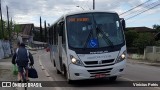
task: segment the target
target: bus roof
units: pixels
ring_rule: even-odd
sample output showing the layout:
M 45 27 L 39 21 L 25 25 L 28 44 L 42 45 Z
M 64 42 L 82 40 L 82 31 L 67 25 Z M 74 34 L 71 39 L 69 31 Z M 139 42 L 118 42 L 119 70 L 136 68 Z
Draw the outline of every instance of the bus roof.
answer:
M 63 15 L 66 17 L 66 16 L 78 14 L 87 13 L 100 12 L 113 13 L 118 14 L 116 12 L 106 11 L 94 10 L 85 10 L 81 11 L 69 12 Z
M 65 18 L 70 15 L 80 14 L 87 13 L 100 12 L 112 13 L 117 14 L 116 12 L 106 11 L 102 10 L 104 11 L 98 10 L 83 10 L 81 11 L 75 11 L 69 12 L 65 14 L 64 14 L 60 17 L 52 24 L 50 25 L 52 26 L 59 20 L 62 18 Z

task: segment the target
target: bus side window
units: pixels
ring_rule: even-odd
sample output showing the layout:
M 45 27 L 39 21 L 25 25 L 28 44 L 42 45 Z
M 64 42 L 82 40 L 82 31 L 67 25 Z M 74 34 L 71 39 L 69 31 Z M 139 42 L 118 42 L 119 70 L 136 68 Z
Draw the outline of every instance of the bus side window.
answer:
M 62 36 L 62 44 L 65 44 L 65 28 L 64 24 L 65 26 L 64 21 L 63 21 L 59 23 L 58 27 L 59 35 Z
M 53 46 L 53 42 L 54 36 L 53 35 L 54 29 L 52 25 L 51 30 L 51 43 Z
M 54 28 L 53 34 L 54 40 L 54 45 L 56 45 L 56 39 L 57 35 L 56 30 L 56 26 L 54 24 L 53 28 Z
M 62 44 L 66 44 L 66 42 L 65 38 L 66 40 L 65 35 L 65 24 L 63 22 L 63 27 L 62 34 L 63 32 L 62 39 Z
M 51 42 L 51 30 L 52 30 L 50 26 L 49 31 L 49 44 L 53 44 Z
M 55 45 L 58 45 L 58 27 L 56 23 L 55 26 Z

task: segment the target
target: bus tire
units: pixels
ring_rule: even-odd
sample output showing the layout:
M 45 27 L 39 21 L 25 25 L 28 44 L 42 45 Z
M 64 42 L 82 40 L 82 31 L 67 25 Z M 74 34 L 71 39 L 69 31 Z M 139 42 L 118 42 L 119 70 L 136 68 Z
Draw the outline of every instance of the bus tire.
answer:
M 114 77 L 109 77 L 109 81 L 112 81 L 110 82 L 116 81 L 117 77 L 118 76 L 112 76 Z
M 73 84 L 73 80 L 67 80 L 68 84 Z
M 61 74 L 61 72 L 57 69 L 56 68 L 57 74 Z
M 63 65 L 64 71 L 64 75 L 68 82 L 68 77 L 67 70 L 65 66 L 66 65 Z
M 70 80 L 68 77 L 67 69 L 66 68 L 64 64 L 64 75 L 66 79 L 68 84 L 72 84 L 73 82 L 73 80 Z
M 53 64 L 55 68 L 56 67 L 55 60 L 53 60 Z

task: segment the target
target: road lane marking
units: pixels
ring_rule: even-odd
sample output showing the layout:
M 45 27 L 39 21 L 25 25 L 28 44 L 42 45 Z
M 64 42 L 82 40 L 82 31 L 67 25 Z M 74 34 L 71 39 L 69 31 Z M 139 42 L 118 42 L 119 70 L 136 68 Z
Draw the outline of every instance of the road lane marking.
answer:
M 46 77 L 50 77 L 49 73 L 45 70 L 44 70 Z
M 43 55 L 39 55 L 39 63 L 41 67 L 41 68 L 44 72 L 46 77 L 48 77 L 48 79 L 52 81 L 53 80 L 54 80 L 47 71 L 42 64 L 40 57 Z M 42 54 L 45 55 L 47 54 Z
M 133 81 L 135 80 L 127 79 L 129 78 L 119 77 L 128 81 Z
M 46 69 L 42 66 L 44 65 L 41 65 L 41 69 L 44 70 Z
M 51 81 L 55 81 L 55 79 L 51 77 L 47 71 L 48 70 L 43 70 L 46 76 L 48 76 L 48 79 Z M 40 55 L 39 56 L 39 61 L 41 65 L 41 68 L 43 66 L 44 67 L 42 63 L 40 58 L 42 55 L 46 55 L 48 54 L 44 54 Z M 55 90 L 61 90 L 63 89 L 59 87 L 55 87 L 54 86 Z M 44 68 L 44 69 L 45 69 L 46 68 Z
M 155 89 L 159 89 L 160 90 L 160 87 L 154 87 Z
M 47 71 L 47 69 L 46 71 L 41 61 L 40 57 L 43 55 L 48 55 L 46 54 L 42 54 L 38 56 L 39 61 L 40 63 L 39 64 L 41 65 L 41 69 L 43 66 L 44 70 L 43 70 L 46 76 L 48 76 L 48 78 L 50 81 L 54 81 L 56 80 L 52 78 Z M 55 90 L 61 90 L 63 89 L 59 87 L 55 87 L 54 86 Z

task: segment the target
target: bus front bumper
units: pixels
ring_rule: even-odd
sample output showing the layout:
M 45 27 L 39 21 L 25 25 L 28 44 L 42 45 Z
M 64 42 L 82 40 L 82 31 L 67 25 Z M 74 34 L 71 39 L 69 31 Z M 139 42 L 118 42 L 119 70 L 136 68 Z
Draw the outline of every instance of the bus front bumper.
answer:
M 79 66 L 72 64 L 69 65 L 69 79 L 72 80 L 79 80 L 88 79 L 92 79 L 97 78 L 96 75 L 98 74 L 93 74 L 90 72 L 88 71 L 92 71 L 96 70 L 96 72 L 99 70 L 103 70 L 112 69 L 107 73 L 103 73 L 105 76 L 102 78 L 106 77 L 119 76 L 123 74 L 124 74 L 124 69 L 126 66 L 126 60 L 125 60 L 123 61 L 122 61 L 113 65 L 109 66 L 97 67 L 87 67 Z M 95 73 L 94 71 L 93 73 Z

